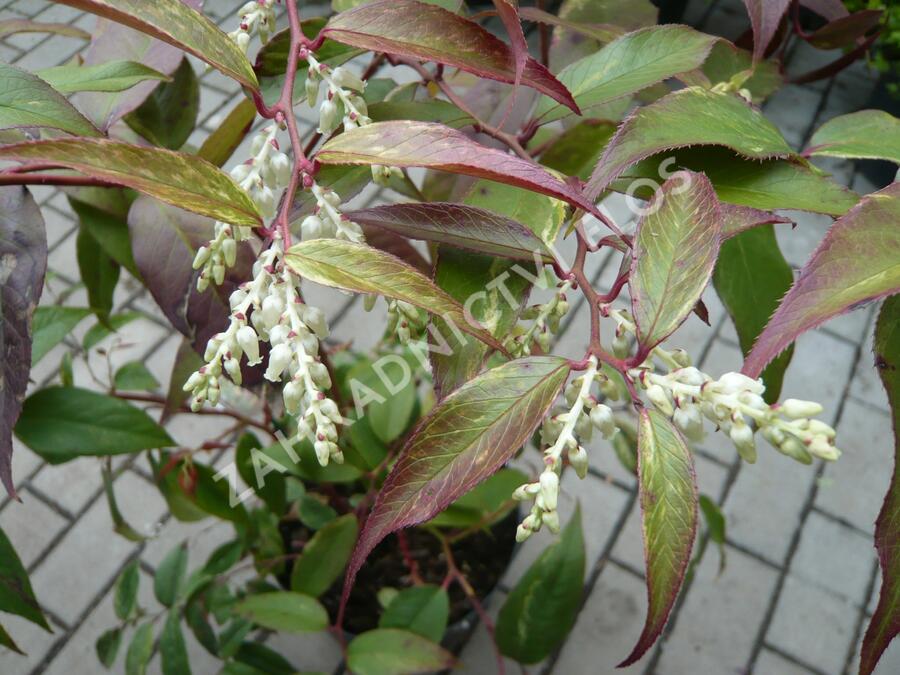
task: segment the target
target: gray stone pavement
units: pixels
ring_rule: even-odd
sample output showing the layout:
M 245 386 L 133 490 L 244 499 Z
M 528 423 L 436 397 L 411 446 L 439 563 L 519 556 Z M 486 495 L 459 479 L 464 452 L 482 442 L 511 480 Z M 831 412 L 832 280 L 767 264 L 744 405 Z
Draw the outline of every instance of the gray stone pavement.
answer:
M 720 574 L 718 549 L 709 547 L 675 609 L 664 637 L 644 660 L 624 672 L 657 675 L 757 673 L 761 675 L 838 674 L 854 672 L 862 630 L 874 606 L 879 580 L 870 534 L 890 475 L 892 444 L 886 400 L 872 366 L 870 335 L 875 308 L 867 307 L 800 338 L 783 395 L 821 400 L 845 455 L 835 464 L 803 467 L 764 447 L 757 466 L 741 465 L 726 439 L 711 436 L 696 453 L 700 489 L 720 504 L 727 518 L 726 566 Z M 139 530 L 155 534 L 146 544 L 133 544 L 113 533 L 97 460 L 83 459 L 57 468 L 44 464 L 26 448 L 16 446 L 13 467 L 23 504 L 0 500 L 0 523 L 20 553 L 55 630 L 52 635 L 6 614 L 2 621 L 29 656 L 22 657 L 0 650 L 1 675 L 49 673 L 84 675 L 101 672 L 93 652 L 95 639 L 114 622 L 110 588 L 121 569 L 136 557 L 141 560 L 144 593 L 149 593 L 152 574 L 168 549 L 186 539 L 195 564 L 229 536 L 228 527 L 180 523 L 169 518 L 143 458 L 126 458 L 115 463 L 115 488 L 126 519 Z M 639 517 L 634 478 L 619 465 L 608 446 L 597 445 L 591 454 L 594 465 L 586 481 L 565 481 L 564 517 L 579 499 L 584 510 L 589 564 L 582 611 L 564 649 L 528 673 L 612 674 L 640 632 L 646 607 Z M 94 350 L 75 359 L 76 383 L 91 387 L 93 371 L 140 358 L 166 388 L 178 340 L 137 282 L 126 277 L 118 286 L 117 311 L 136 310 L 146 315 L 100 343 L 108 357 Z M 767 103 L 766 112 L 798 149 L 815 128 L 830 117 L 862 108 L 875 79 L 864 67 L 855 66 L 828 82 L 784 89 Z M 47 222 L 51 270 L 42 302 L 85 306 L 85 292 L 76 286 L 75 226 L 63 194 L 51 188 L 34 189 Z M 692 352 L 706 371 L 715 374 L 736 369 L 741 358 L 734 332 L 713 293 L 707 296 L 712 329 L 692 317 L 670 341 Z M 0 59 L 31 69 L 64 63 L 83 47 L 78 39 L 25 33 L 0 41 Z M 340 650 L 327 636 L 271 636 L 268 642 L 303 670 L 341 671 Z M 361 327 L 372 320 L 353 299 L 311 286 L 309 298 L 329 311 L 335 340 L 355 338 L 358 347 L 370 346 Z M 220 121 L 239 92 L 227 79 L 193 62 L 202 77 L 201 130 L 190 140 L 196 144 Z M 790 212 L 798 227 L 779 226 L 778 237 L 790 262 L 799 268 L 828 227 L 829 218 Z M 44 0 L 0 0 L 0 20 L 22 18 L 71 23 L 91 31 L 94 17 Z M 692 1 L 688 19 L 733 39 L 747 26 L 739 1 Z M 493 654 L 484 629 L 479 627 L 461 655 L 463 672 L 493 672 Z M 55 378 L 64 350 L 77 349 L 91 321 L 87 321 L 40 362 L 32 375 L 36 387 Z M 220 421 L 179 417 L 170 422 L 170 433 L 186 446 L 220 430 Z M 548 539 L 542 534 L 523 546 L 489 608 L 496 613 L 504 595 Z M 557 350 L 574 356 L 583 353 L 587 315 L 578 305 Z M 842 182 L 865 194 L 873 188 L 850 162 L 822 164 Z M 804 49 L 790 51 L 789 72 L 800 72 L 828 60 L 829 55 Z M 207 12 L 230 31 L 239 0 L 207 0 Z M 194 673 L 217 673 L 217 664 L 189 637 Z M 878 674 L 900 673 L 900 646 L 894 645 L 885 656 Z M 594 278 L 606 282 L 616 273 L 608 259 L 592 260 Z M 608 205 L 616 214 L 627 213 L 617 201 Z

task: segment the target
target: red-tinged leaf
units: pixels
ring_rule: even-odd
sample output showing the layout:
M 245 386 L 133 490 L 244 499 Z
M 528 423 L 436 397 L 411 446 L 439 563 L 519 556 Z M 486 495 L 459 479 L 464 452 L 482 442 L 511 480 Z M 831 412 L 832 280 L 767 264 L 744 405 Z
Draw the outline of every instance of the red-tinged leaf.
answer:
M 874 670 L 882 654 L 900 631 L 900 524 L 900 296 L 895 296 L 884 301 L 876 324 L 874 340 L 875 366 L 878 370 L 892 410 L 892 419 L 895 444 L 895 458 L 893 478 L 875 526 L 875 545 L 878 552 L 882 574 L 882 582 L 878 604 L 867 628 L 862 647 L 859 671 L 859 675 L 870 675 Z
M 516 83 L 516 55 L 510 47 L 477 24 L 437 6 L 411 0 L 378 0 L 339 14 L 332 18 L 323 32 L 327 37 L 350 46 L 440 63 L 474 73 L 479 76 L 509 83 Z M 521 74 L 521 83 L 540 91 L 577 112 L 578 107 L 568 90 L 540 63 L 528 56 Z
M 520 223 L 489 210 L 461 204 L 433 202 L 388 205 L 359 210 L 346 214 L 354 221 L 363 225 L 379 227 L 409 238 L 443 243 L 468 250 L 506 258 L 531 261 L 538 255 L 549 261 L 553 257 L 543 242 L 529 229 Z
M 392 121 L 376 123 L 348 131 L 329 140 L 316 155 L 316 159 L 325 164 L 378 164 L 405 167 L 423 167 L 483 178 L 524 188 L 563 200 L 596 215 L 597 210 L 593 203 L 569 185 L 559 180 L 537 164 L 499 150 L 480 145 L 459 131 L 435 123 Z
M 838 315 L 871 301 L 900 291 L 900 226 L 900 183 L 894 183 L 884 189 L 863 198 L 860 203 L 835 222 L 810 258 L 745 360 L 743 373 L 757 378 L 766 365 L 803 333 Z
M 462 305 L 437 286 L 419 271 L 392 255 L 366 245 L 334 239 L 313 239 L 293 246 L 285 256 L 286 264 L 300 276 L 316 283 L 360 293 L 373 293 L 408 302 L 451 322 L 457 329 L 468 333 L 496 349 L 503 350 L 502 345 L 488 332 L 468 316 Z
M 585 195 L 592 199 L 597 198 L 607 186 L 633 164 L 658 152 L 691 146 L 724 146 L 745 157 L 758 160 L 791 157 L 795 154 L 775 125 L 765 118 L 759 110 L 735 94 L 713 91 L 697 87 L 691 87 L 671 93 L 649 105 L 639 108 L 626 118 L 600 158 L 585 189 Z
M 769 212 L 750 207 L 721 203 L 720 207 L 721 227 L 721 237 L 723 241 L 754 227 L 769 224 L 784 224 L 793 222 L 789 219 Z
M 648 611 L 644 629 L 632 652 L 618 667 L 627 667 L 641 658 L 661 634 L 684 579 L 695 538 L 698 518 L 696 481 L 691 453 L 680 433 L 668 419 L 658 411 L 643 409 L 640 414 L 640 423 L 638 433 L 638 473 L 648 597 Z
M 251 64 L 238 46 L 207 17 L 180 0 L 154 0 L 150 2 L 143 0 L 58 0 L 59 4 L 63 4 L 107 18 L 145 33 L 190 53 L 251 89 L 258 90 L 258 83 Z
M 518 86 L 524 73 L 529 57 L 528 45 L 524 35 L 518 13 L 518 0 L 494 0 L 494 4 L 510 40 L 515 64 L 515 73 L 514 84 Z
M 639 342 L 644 354 L 667 337 L 685 320 L 699 300 L 712 275 L 720 245 L 721 224 L 720 207 L 711 183 L 704 175 L 680 171 L 662 185 L 650 206 L 650 211 L 639 223 L 635 237 L 633 259 L 629 283 Z
M 0 187 L 0 320 L 0 430 L 0 480 L 10 496 L 16 497 L 11 472 L 12 430 L 20 414 L 28 383 L 32 349 L 31 320 L 42 291 L 47 262 L 47 243 L 43 218 L 31 194 L 21 186 Z
M 430 276 L 432 272 L 432 265 L 419 250 L 414 247 L 407 239 L 388 230 L 362 224 L 367 244 L 392 255 L 405 262 L 425 275 Z
M 781 22 L 782 18 L 792 0 L 743 0 L 750 18 L 754 36 L 754 60 L 758 61 L 762 59 Z
M 869 109 L 834 117 L 820 127 L 813 135 L 806 153 L 811 155 L 859 159 L 881 159 L 900 164 L 900 120 L 886 111 Z
M 870 10 L 863 10 L 832 21 L 815 31 L 808 39 L 809 43 L 820 49 L 835 49 L 847 46 L 864 36 L 880 24 L 883 11 L 874 9 Z
M 61 23 L 51 23 L 39 22 L 26 19 L 10 19 L 12 20 L 0 21 L 0 38 L 19 33 L 51 33 L 59 35 L 87 40 L 91 39 L 91 34 L 81 29 L 69 24 Z
M 533 22 L 537 22 L 562 28 L 586 36 L 603 43 L 610 42 L 614 40 L 627 32 L 625 28 L 612 24 L 592 23 L 585 23 L 570 21 L 534 7 L 520 7 L 519 12 L 520 18 Z
M 236 225 L 258 226 L 262 221 L 255 205 L 248 195 L 226 174 L 213 165 L 193 155 L 156 148 L 133 145 L 112 140 L 78 138 L 27 142 L 0 147 L 0 158 L 27 162 L 46 163 L 75 170 L 92 177 L 131 188 L 172 205 Z
M 380 491 L 358 542 L 346 576 L 342 604 L 346 602 L 356 574 L 373 548 L 390 533 L 430 519 L 462 495 L 497 471 L 529 438 L 557 396 L 569 373 L 568 361 L 558 357 L 530 357 L 509 362 L 478 376 L 444 398 L 414 430 Z
M 848 11 L 841 0 L 800 0 L 800 5 L 809 9 L 821 16 L 831 21 L 848 15 Z
M 124 59 L 138 62 L 170 76 L 175 73 L 184 56 L 179 49 L 146 34 L 114 21 L 98 18 L 91 37 L 91 42 L 83 54 L 84 64 L 90 66 L 103 64 L 115 59 Z M 76 94 L 72 99 L 73 103 L 102 130 L 106 131 L 117 121 L 140 106 L 157 86 L 157 82 L 146 82 L 120 92 L 84 92 Z M 189 0 L 187 4 L 197 9 L 201 6 L 199 0 Z

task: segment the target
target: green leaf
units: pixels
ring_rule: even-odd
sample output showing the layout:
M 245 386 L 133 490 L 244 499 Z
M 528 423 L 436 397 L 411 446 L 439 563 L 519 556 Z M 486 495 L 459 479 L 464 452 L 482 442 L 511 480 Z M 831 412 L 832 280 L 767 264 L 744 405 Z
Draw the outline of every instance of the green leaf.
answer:
M 147 621 L 139 626 L 133 636 L 126 654 L 125 667 L 125 675 L 145 675 L 148 664 L 153 652 L 154 638 L 154 626 L 152 621 Z
M 648 593 L 648 612 L 644 629 L 632 652 L 618 667 L 625 667 L 639 660 L 661 633 L 680 589 L 689 562 L 697 526 L 697 491 L 692 456 L 681 434 L 666 417 L 656 410 L 643 409 L 641 413 L 638 440 L 638 472 Z
M 411 120 L 438 123 L 454 128 L 461 128 L 475 124 L 475 120 L 468 114 L 463 112 L 455 105 L 446 101 L 436 99 L 424 101 L 401 101 L 393 100 L 376 102 L 368 106 L 368 116 L 375 122 L 394 120 Z
M 750 159 L 790 158 L 795 154 L 777 128 L 756 109 L 737 95 L 690 87 L 670 94 L 649 105 L 639 108 L 626 119 L 610 142 L 597 165 L 584 192 L 590 198 L 595 198 L 617 177 L 634 163 L 660 151 L 692 145 L 722 145 Z
M 127 522 L 122 514 L 117 502 L 115 491 L 114 480 L 112 470 L 111 458 L 107 457 L 101 470 L 104 492 L 110 516 L 113 523 L 113 531 L 130 541 L 135 542 L 141 542 L 146 541 L 147 537 L 139 533 Z
M 49 305 L 38 307 L 35 311 L 32 323 L 32 347 L 31 366 L 35 366 L 51 349 L 61 342 L 87 316 L 91 314 L 90 309 Z
M 350 670 L 358 675 L 412 675 L 416 673 L 439 671 L 452 667 L 455 661 L 452 655 L 433 642 L 414 633 L 402 630 L 380 628 L 363 633 L 351 641 L 347 649 L 347 664 Z
M 713 272 L 719 248 L 721 231 L 720 208 L 713 187 L 704 175 L 685 172 L 675 175 L 663 184 L 649 207 L 649 211 L 639 223 L 634 244 L 634 258 L 629 284 L 638 338 L 643 354 L 647 352 L 672 333 L 689 315 L 700 298 Z
M 49 33 L 86 40 L 91 40 L 91 34 L 77 27 L 70 24 L 47 22 L 40 22 L 24 19 L 9 19 L 11 20 L 0 21 L 0 37 L 5 37 L 9 35 L 20 33 Z
M 250 130 L 257 113 L 256 108 L 251 100 L 244 98 L 236 105 L 227 116 L 205 140 L 197 153 L 199 157 L 219 167 L 223 166 L 233 154 Z
M 77 136 L 102 136 L 101 132 L 59 93 L 38 77 L 21 69 L 6 63 L 0 63 L 0 128 L 23 127 L 46 127 L 55 128 Z
M 582 530 L 581 511 L 579 505 L 559 539 L 546 548 L 532 564 L 507 597 L 498 617 L 495 633 L 498 646 L 503 654 L 525 664 L 533 664 L 544 660 L 564 640 L 574 624 L 581 604 L 585 570 L 585 547 Z
M 516 488 L 529 481 L 529 477 L 517 469 L 503 468 L 486 480 L 478 485 L 455 501 L 442 512 L 429 521 L 429 525 L 460 528 L 465 528 L 477 526 L 488 527 L 504 518 L 517 505 L 511 496 Z
M 878 604 L 867 628 L 862 647 L 859 671 L 860 675 L 871 675 L 882 654 L 900 631 L 900 624 L 897 619 L 900 608 L 900 559 L 896 545 L 900 537 L 900 296 L 893 296 L 884 302 L 876 323 L 874 338 L 875 363 L 891 406 L 895 453 L 894 468 L 891 482 L 875 526 L 875 545 L 879 555 L 882 579 Z
M 87 291 L 89 303 L 100 321 L 105 321 L 113 307 L 115 290 L 120 276 L 120 268 L 117 262 L 108 256 L 91 234 L 84 228 L 80 228 L 76 240 L 76 256 L 82 281 Z
M 652 198 L 652 193 L 635 180 L 643 178 L 650 179 L 655 185 L 671 171 L 680 168 L 705 174 L 712 183 L 720 200 L 728 203 L 767 210 L 778 209 L 795 209 L 838 216 L 844 214 L 859 201 L 858 195 L 818 172 L 804 165 L 789 160 L 771 160 L 757 161 L 745 159 L 724 148 L 706 147 L 662 153 L 640 162 L 623 173 L 621 177 L 611 184 L 612 189 L 644 199 Z M 674 158 L 674 163 L 667 163 L 668 158 Z
M 718 546 L 720 559 L 719 573 L 724 572 L 726 561 L 726 520 L 724 515 L 719 507 L 711 498 L 706 495 L 699 495 L 699 502 L 700 509 L 703 514 L 709 539 Z
M 318 530 L 326 526 L 337 518 L 337 513 L 334 508 L 321 499 L 311 494 L 307 493 L 300 498 L 297 505 L 298 517 L 302 523 L 312 530 Z
M 122 631 L 119 627 L 105 632 L 96 640 L 95 649 L 99 661 L 106 669 L 110 669 L 114 664 L 122 642 Z
M 820 156 L 860 159 L 881 159 L 900 164 L 900 119 L 882 110 L 864 110 L 832 118 L 817 130 L 810 141 L 810 147 L 805 153 Z
M 0 528 L 0 611 L 17 615 L 43 628 L 49 632 L 52 632 L 34 594 L 26 571 L 5 532 Z
M 287 253 L 285 259 L 289 267 L 302 277 L 321 284 L 361 293 L 375 293 L 407 302 L 453 322 L 458 329 L 469 333 L 495 348 L 502 348 L 497 340 L 483 329 L 470 324 L 461 305 L 420 272 L 393 256 L 365 245 L 332 239 L 314 239 L 293 246 Z
M 200 93 L 199 81 L 188 59 L 184 58 L 175 72 L 171 81 L 160 84 L 137 109 L 125 116 L 124 121 L 136 132 L 156 145 L 174 150 L 182 147 L 194 129 L 199 111 Z
M 386 354 L 373 361 L 362 359 L 349 370 L 346 380 L 349 384 L 350 392 L 358 412 L 363 413 L 359 419 L 365 419 L 377 438 L 386 444 L 395 440 L 408 429 L 413 420 L 417 399 L 415 371 L 417 363 L 412 353 L 407 351 L 402 354 Z
M 64 65 L 36 71 L 36 75 L 46 82 L 57 91 L 67 94 L 82 91 L 116 92 L 125 90 L 140 82 L 148 80 L 170 80 L 170 77 L 138 62 L 118 60 L 90 66 L 82 65 Z
M 519 83 L 534 88 L 578 112 L 578 108 L 567 89 L 541 64 L 527 55 L 521 77 L 517 77 L 514 54 L 510 47 L 478 24 L 439 7 L 412 0 L 379 0 L 333 16 L 322 33 L 331 39 L 354 47 L 439 63 L 473 73 L 481 77 L 508 83 Z
M 616 131 L 616 123 L 604 120 L 587 119 L 582 121 L 564 132 L 552 142 L 540 156 L 540 160 L 543 165 L 569 176 L 576 176 L 582 180 L 587 181 L 603 150 Z
M 184 587 L 188 561 L 188 551 L 186 542 L 182 542 L 171 550 L 162 561 L 157 569 L 154 581 L 154 593 L 158 601 L 166 607 L 172 607 L 175 603 Z
M 342 574 L 351 554 L 358 535 L 358 523 L 355 514 L 346 514 L 326 524 L 305 544 L 302 554 L 295 560 L 291 578 L 291 590 L 311 596 L 317 597 L 329 589 Z
M 900 227 L 900 183 L 893 183 L 885 189 L 867 196 L 847 214 L 835 222 L 801 271 L 797 279 L 762 332 L 745 360 L 743 372 L 752 377 L 758 377 L 765 366 L 786 348 L 801 334 L 840 314 L 853 309 L 859 305 L 898 292 L 900 287 Z
M 256 206 L 247 194 L 227 174 L 196 156 L 155 148 L 138 146 L 116 141 L 80 138 L 35 141 L 0 147 L 0 158 L 52 164 L 73 169 L 92 177 L 128 187 L 170 204 L 236 225 L 258 226 L 262 222 Z
M 248 596 L 234 606 L 234 612 L 260 626 L 268 629 L 292 633 L 301 632 L 313 632 L 325 629 L 328 625 L 328 615 L 324 607 L 315 599 L 307 595 L 286 591 L 282 592 L 271 592 Z
M 769 225 L 746 231 L 722 243 L 713 279 L 714 287 L 733 321 L 743 353 L 747 355 L 781 300 L 793 282 L 793 270 L 784 258 L 778 246 L 773 226 Z M 784 375 L 792 356 L 792 350 L 786 350 L 765 369 L 762 376 L 766 387 L 765 400 L 773 404 L 779 397 Z
M 90 234 L 98 246 L 113 260 L 126 269 L 137 279 L 141 278 L 134 261 L 130 238 L 126 220 L 127 208 L 124 213 L 115 214 L 91 204 L 70 197 L 69 202 L 77 216 L 82 230 Z
M 136 608 L 137 604 L 137 597 L 140 581 L 140 574 L 139 561 L 135 559 L 125 567 L 119 576 L 116 582 L 114 592 L 114 608 L 116 616 L 123 621 L 129 619 Z
M 246 484 L 252 487 L 256 493 L 266 504 L 272 512 L 279 515 L 284 513 L 286 509 L 286 490 L 285 479 L 279 472 L 279 468 L 268 465 L 265 460 L 266 454 L 258 452 L 262 446 L 258 438 L 251 433 L 247 432 L 240 437 L 236 446 L 234 460 L 239 474 Z
M 386 536 L 392 532 L 430 519 L 470 489 L 497 471 L 529 438 L 555 399 L 569 372 L 568 361 L 557 357 L 532 357 L 513 361 L 483 373 L 444 398 L 418 426 L 407 442 L 383 486 L 358 542 L 345 582 L 345 593 L 351 588 L 354 577 L 371 550 Z
M 727 83 L 731 84 L 735 79 L 742 80 L 741 88 L 749 91 L 755 103 L 761 103 L 784 84 L 777 60 L 767 60 L 754 63 L 750 51 L 738 48 L 728 40 L 720 39 L 716 43 L 703 65 L 702 74 L 708 79 L 710 84 Z M 750 73 L 748 79 L 742 79 Z M 687 77 L 686 82 L 691 83 Z
M 263 644 L 256 642 L 243 642 L 235 655 L 235 660 L 241 664 L 252 668 L 254 673 L 261 673 L 265 675 L 295 675 L 299 672 L 292 664 L 279 654 Z
M 124 391 L 150 391 L 159 387 L 159 383 L 156 379 L 144 364 L 145 363 L 136 361 L 127 363 L 122 366 L 115 372 L 114 379 L 114 385 L 117 390 Z
M 206 16 L 179 0 L 156 0 L 150 5 L 144 0 L 60 0 L 60 4 L 64 4 L 108 18 L 145 33 L 190 53 L 251 89 L 258 89 L 258 84 L 250 62 L 237 45 Z
M 159 648 L 163 675 L 191 675 L 188 653 L 181 626 L 181 618 L 178 610 L 172 610 L 168 614 L 159 638 Z
M 378 626 L 383 629 L 406 629 L 436 643 L 441 641 L 447 626 L 449 615 L 449 596 L 443 588 L 433 585 L 423 585 L 404 589 L 394 598 L 380 618 Z
M 591 109 L 622 97 L 634 94 L 661 81 L 698 68 L 703 64 L 717 38 L 680 24 L 649 27 L 621 36 L 597 52 L 565 67 L 557 77 L 572 93 L 584 115 L 590 115 Z M 540 101 L 534 116 L 543 124 L 568 116 L 571 112 L 551 100 L 545 98 Z
M 200 357 L 187 339 L 182 339 L 177 350 L 169 379 L 169 386 L 163 411 L 161 421 L 164 421 L 178 410 L 187 400 L 190 394 L 183 389 L 183 383 L 187 381 L 191 374 L 204 365 L 204 361 Z
M 408 238 L 436 242 L 475 252 L 531 262 L 536 255 L 548 261 L 552 260 L 552 254 L 541 240 L 522 224 L 489 210 L 456 203 L 431 202 L 427 203 L 410 203 L 371 207 L 346 213 L 352 220 L 364 226 L 378 227 Z
M 466 205 L 488 210 L 503 215 L 524 226 L 548 247 L 552 246 L 562 225 L 566 218 L 566 205 L 563 201 L 525 189 L 487 180 L 480 180 L 472 185 L 464 200 Z M 534 261 L 534 248 L 531 248 L 531 254 L 524 260 Z
M 36 392 L 26 399 L 15 432 L 19 439 L 48 462 L 56 464 L 68 461 L 78 456 L 105 456 L 131 453 L 142 450 L 171 446 L 175 443 L 166 432 L 143 411 L 120 399 L 73 387 L 50 387 Z

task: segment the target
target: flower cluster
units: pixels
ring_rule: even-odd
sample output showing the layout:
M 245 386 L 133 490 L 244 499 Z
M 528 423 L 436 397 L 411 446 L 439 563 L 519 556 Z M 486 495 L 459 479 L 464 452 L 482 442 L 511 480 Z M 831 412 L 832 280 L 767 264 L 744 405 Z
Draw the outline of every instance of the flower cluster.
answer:
M 412 340 L 418 340 L 424 333 L 428 320 L 427 312 L 413 305 L 403 301 L 392 299 L 387 299 L 388 306 L 387 317 L 387 325 L 386 329 L 388 333 L 395 333 L 401 344 L 406 344 Z
M 253 200 L 262 214 L 267 217 L 274 217 L 277 201 L 276 192 L 289 184 L 292 169 L 291 162 L 285 153 L 281 152 L 276 137 L 279 128 L 277 124 L 272 124 L 261 130 L 254 138 L 251 145 L 252 158 L 232 169 L 231 175 Z M 211 280 L 219 286 L 223 281 L 226 269 L 234 264 L 237 253 L 237 243 L 250 238 L 251 228 L 216 221 L 214 232 L 215 236 L 208 244 L 197 251 L 193 264 L 194 269 L 202 269 L 196 284 L 201 292 L 207 288 Z
M 834 445 L 835 431 L 821 420 L 810 419 L 822 412 L 822 406 L 815 402 L 789 399 L 780 404 L 770 405 L 763 400 L 764 383 L 735 372 L 726 373 L 716 380 L 692 366 L 689 356 L 682 350 L 666 350 L 657 346 L 650 355 L 668 366 L 669 372 L 665 374 L 654 373 L 651 359 L 628 373 L 629 377 L 644 390 L 649 401 L 661 412 L 670 417 L 689 440 L 700 441 L 705 436 L 704 417 L 728 435 L 742 458 L 749 463 L 756 462 L 757 454 L 754 433 L 756 429 L 780 452 L 802 463 L 811 463 L 814 457 L 830 461 L 836 460 L 841 453 Z M 617 322 L 616 338 L 626 344 L 625 333 L 635 333 L 635 325 L 631 316 L 623 310 L 610 310 L 610 314 Z
M 319 340 L 327 337 L 328 331 L 323 311 L 303 303 L 299 291 L 299 278 L 283 262 L 284 249 L 281 239 L 276 235 L 271 247 L 264 251 L 254 265 L 252 280 L 242 285 L 230 295 L 231 316 L 228 328 L 210 339 L 205 352 L 206 364 L 189 378 L 183 389 L 192 392 L 192 409 L 197 410 L 207 401 L 215 405 L 219 399 L 220 385 L 219 380 L 224 370 L 237 385 L 241 383 L 240 359 L 246 354 L 248 365 L 261 364 L 260 341 L 269 343 L 271 349 L 264 377 L 272 382 L 286 381 L 282 392 L 286 412 L 298 417 L 297 439 L 313 438 L 316 455 L 321 464 L 325 465 L 331 460 L 341 464 L 344 458 L 338 446 L 336 424 L 342 420 L 337 405 L 324 394 L 331 386 L 331 378 L 327 368 L 318 358 Z
M 597 429 L 606 439 L 610 439 L 618 432 L 612 409 L 599 401 L 592 391 L 594 384 L 598 385 L 600 393 L 609 400 L 616 400 L 620 395 L 614 383 L 599 369 L 596 358 L 592 356 L 584 373 L 571 381 L 566 387 L 565 396 L 569 408 L 554 410 L 541 429 L 541 443 L 547 446 L 544 455 L 545 468 L 536 482 L 524 484 L 513 493 L 513 498 L 520 501 L 534 499 L 534 504 L 529 514 L 518 527 L 516 537 L 519 542 L 525 541 L 545 524 L 553 534 L 559 531 L 560 524 L 557 507 L 563 453 L 580 478 L 585 478 L 588 468 L 588 456 L 582 442 L 590 439 L 593 429 Z
M 276 20 L 274 6 L 279 0 L 251 0 L 239 9 L 240 23 L 238 29 L 227 34 L 246 55 L 252 36 L 258 34 L 262 42 L 266 42 L 275 28 Z
M 531 306 L 522 312 L 521 319 L 532 321 L 531 325 L 525 330 L 509 337 L 504 345 L 509 352 L 517 357 L 527 356 L 532 353 L 533 345 L 535 341 L 544 352 L 550 351 L 551 336 L 558 331 L 560 322 L 569 310 L 566 294 L 572 287 L 572 282 L 567 280 L 558 286 L 556 294 L 546 303 Z
M 316 200 L 316 206 L 313 214 L 306 217 L 301 224 L 301 236 L 303 240 L 326 238 L 332 238 L 343 239 L 358 243 L 365 243 L 365 237 L 361 227 L 350 219 L 340 211 L 341 199 L 340 195 L 334 191 L 320 186 L 313 181 L 310 189 Z

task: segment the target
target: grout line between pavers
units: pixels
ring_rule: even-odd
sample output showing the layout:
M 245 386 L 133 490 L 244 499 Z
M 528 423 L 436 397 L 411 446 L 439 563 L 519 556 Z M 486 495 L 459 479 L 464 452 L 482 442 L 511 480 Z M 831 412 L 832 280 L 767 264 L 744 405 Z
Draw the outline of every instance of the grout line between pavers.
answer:
M 775 645 L 766 642 L 763 646 L 765 649 L 774 653 L 783 659 L 794 665 L 804 669 L 814 675 L 831 675 L 787 652 Z M 764 675 L 768 674 L 760 674 Z

